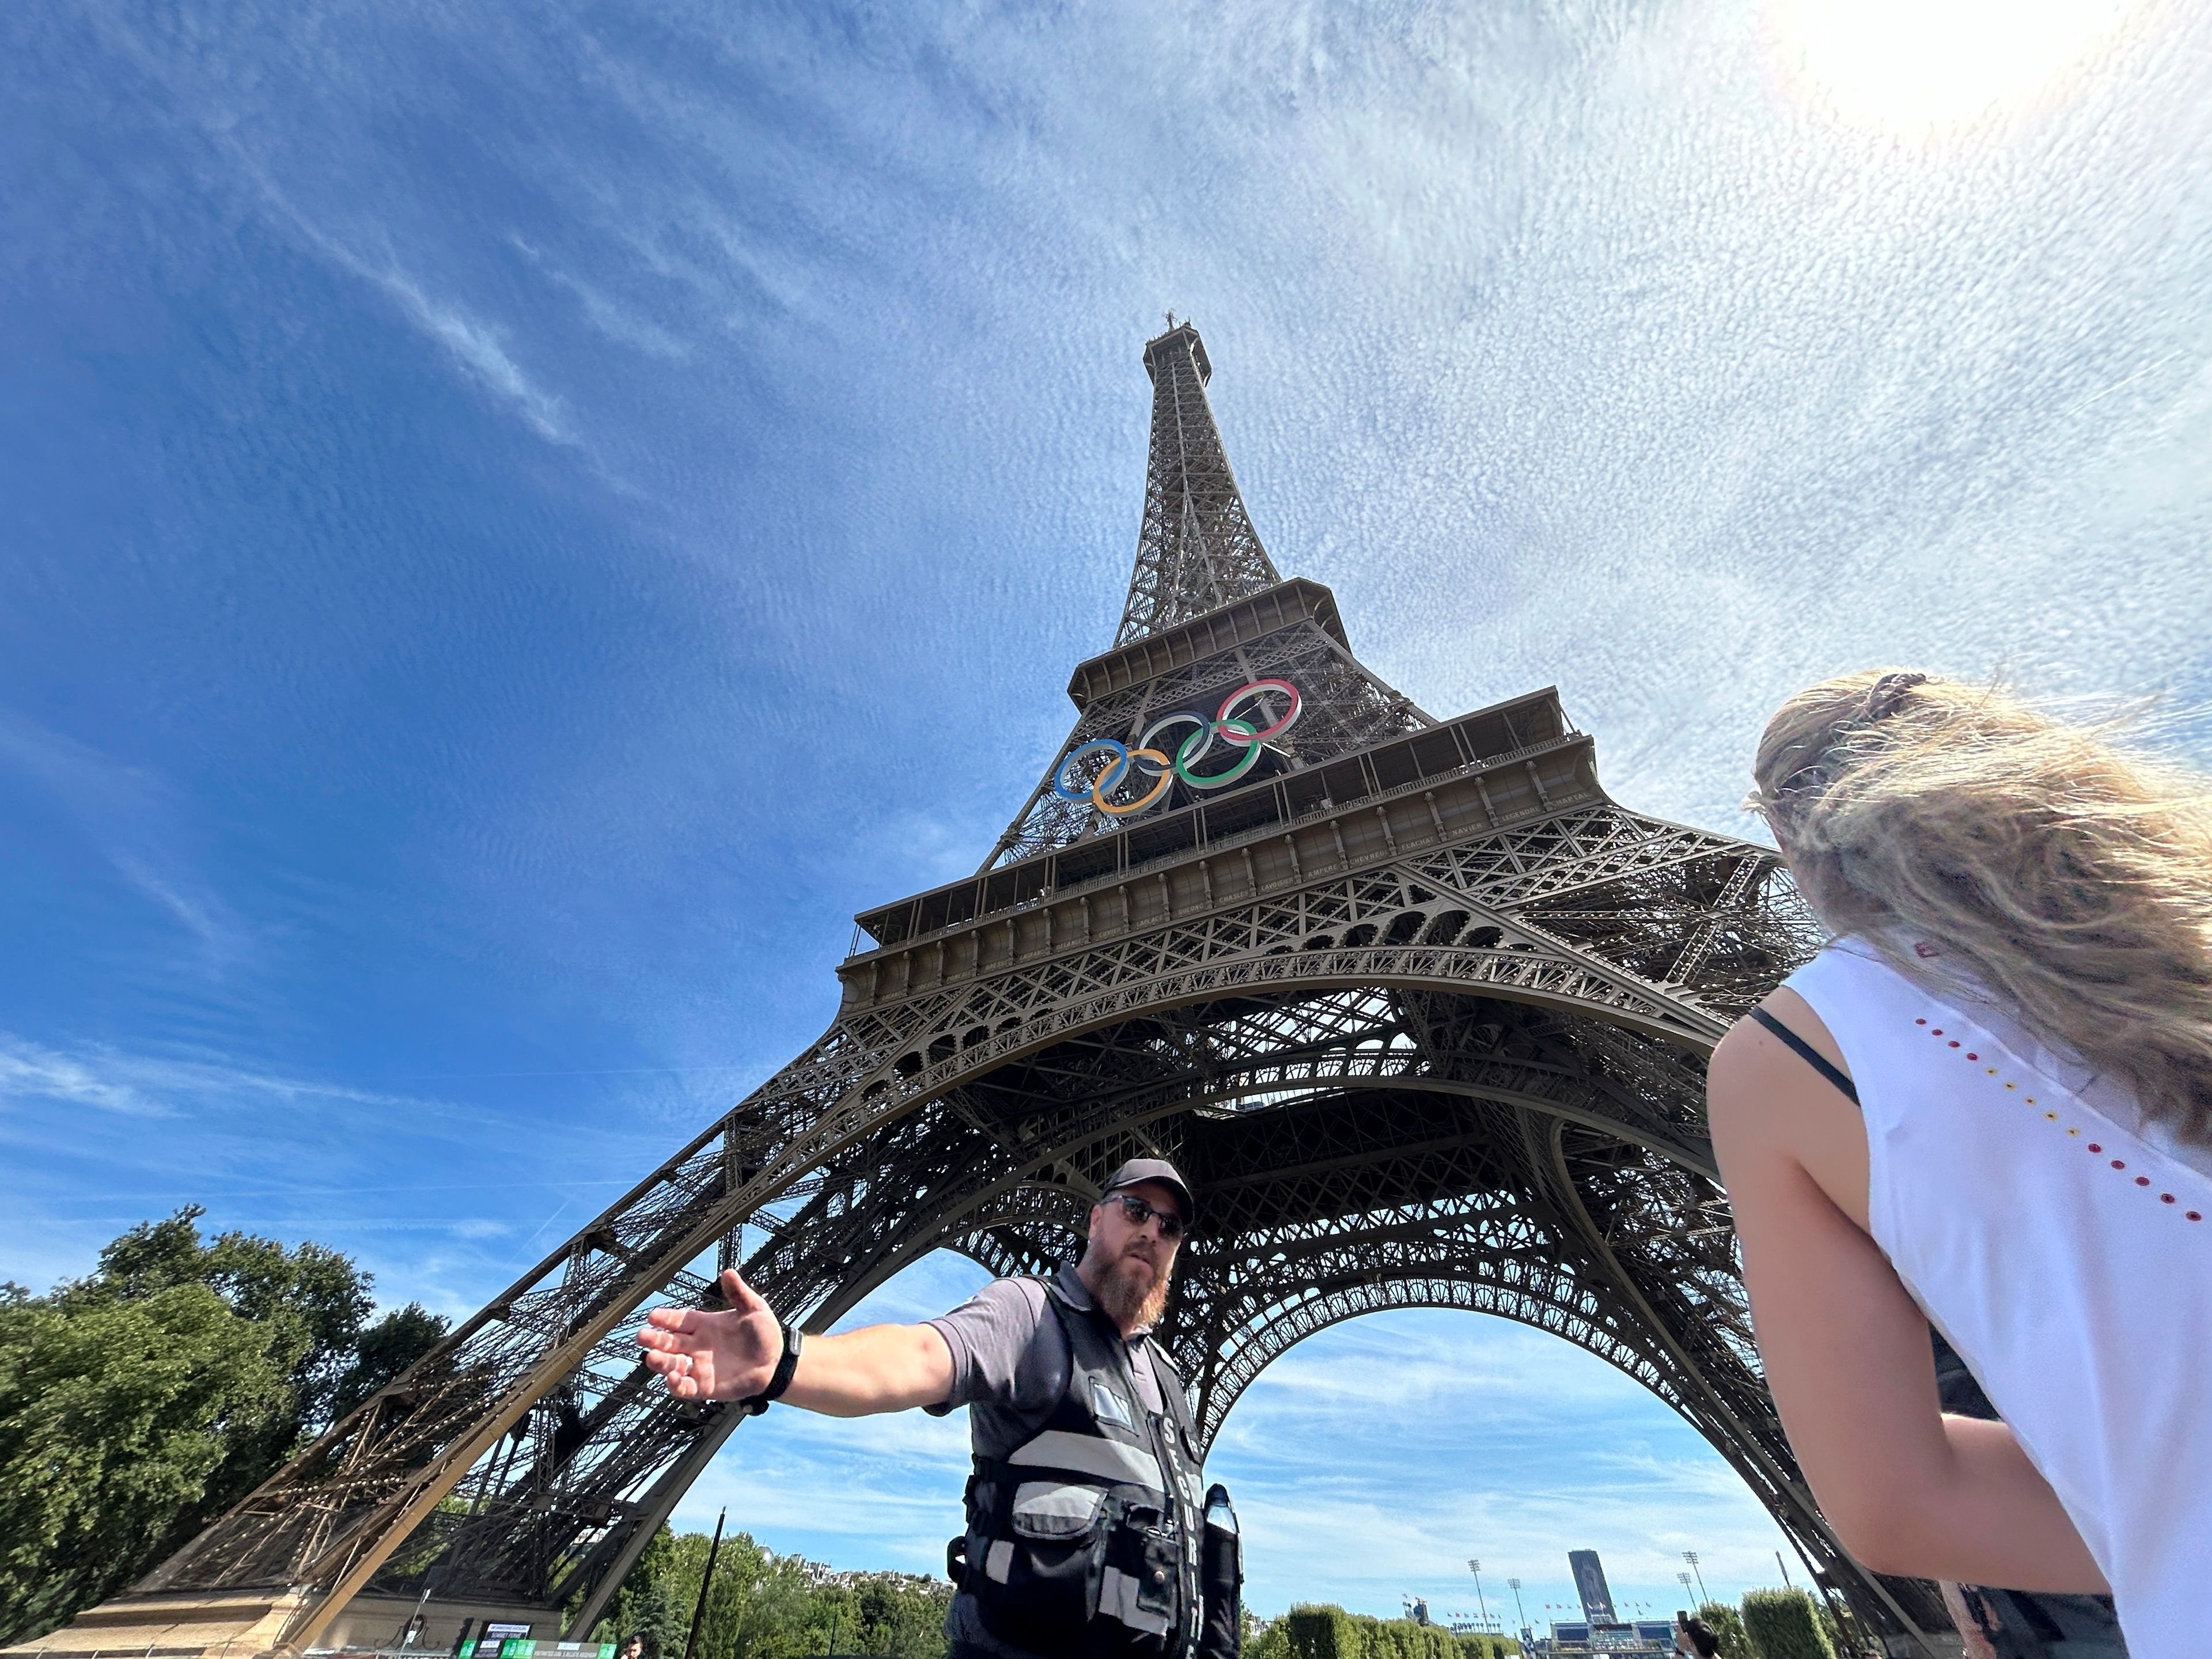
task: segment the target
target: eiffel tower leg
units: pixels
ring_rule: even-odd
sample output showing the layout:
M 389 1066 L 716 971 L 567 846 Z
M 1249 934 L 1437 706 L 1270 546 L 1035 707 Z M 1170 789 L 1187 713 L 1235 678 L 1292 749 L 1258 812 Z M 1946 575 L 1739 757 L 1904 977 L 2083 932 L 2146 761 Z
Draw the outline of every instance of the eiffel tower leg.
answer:
M 591 1587 L 564 1630 L 564 1640 L 581 1640 L 588 1636 L 653 1537 L 685 1493 L 744 1419 L 732 1412 L 715 1419 L 667 1468 L 641 1498 L 619 1535 L 620 1547 L 603 1557 L 586 1558 L 577 1577 Z
M 447 1528 L 443 1544 L 410 1539 L 393 1559 L 438 1560 L 440 1594 L 453 1601 L 520 1594 L 550 1605 L 579 1604 L 571 1632 L 586 1631 L 681 1495 L 745 1418 L 728 1407 L 678 1402 L 653 1383 L 630 1393 L 626 1378 L 590 1417 L 576 1416 L 569 1432 L 555 1431 L 557 1460 L 520 1477 L 493 1470 L 470 1476 L 472 1516 Z M 1082 1205 L 1058 1189 L 1036 1194 L 1009 1177 L 961 1114 L 930 1105 L 866 1134 L 804 1183 L 797 1208 L 787 1216 L 763 1218 L 771 1236 L 744 1267 L 749 1279 L 774 1302 L 817 1331 L 831 1325 L 886 1278 L 966 1228 L 995 1225 L 1006 1218 L 1034 1219 L 1054 1206 Z M 424 1570 L 395 1579 L 391 1566 L 371 1587 L 386 1595 L 415 1592 Z M 910 1195 L 910 1204 L 857 1202 L 863 1194 L 896 1192 Z M 583 1378 L 573 1376 L 560 1392 L 573 1396 L 585 1391 Z M 594 1540 L 588 1522 L 610 1517 Z M 621 1360 L 619 1342 L 604 1360 Z

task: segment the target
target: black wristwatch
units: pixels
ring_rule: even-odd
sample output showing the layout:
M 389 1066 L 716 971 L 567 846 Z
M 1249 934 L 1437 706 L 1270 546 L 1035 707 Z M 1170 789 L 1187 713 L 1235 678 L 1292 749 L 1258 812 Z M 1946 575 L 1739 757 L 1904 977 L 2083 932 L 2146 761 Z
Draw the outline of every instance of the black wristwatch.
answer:
M 795 1373 L 803 1340 L 803 1333 L 790 1322 L 780 1322 L 783 1340 L 783 1351 L 778 1364 L 767 1385 L 759 1394 L 736 1402 L 741 1411 L 752 1415 L 761 1414 L 788 1389 Z

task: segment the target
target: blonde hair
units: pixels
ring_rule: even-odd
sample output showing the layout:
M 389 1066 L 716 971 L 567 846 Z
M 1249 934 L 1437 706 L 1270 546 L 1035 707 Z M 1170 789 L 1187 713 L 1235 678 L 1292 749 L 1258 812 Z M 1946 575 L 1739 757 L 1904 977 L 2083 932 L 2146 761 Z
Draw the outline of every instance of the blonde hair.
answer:
M 2144 1115 L 2191 1144 L 2212 1145 L 2212 787 L 2203 775 L 2121 751 L 2104 729 L 2057 720 L 1999 688 L 1878 669 L 1822 683 L 1793 696 L 1770 720 L 1757 751 L 1753 807 L 1765 814 L 1806 901 L 1832 933 L 1860 938 L 1917 979 L 1945 978 L 1954 968 L 1999 999 L 2030 1030 L 2131 1090 Z M 1925 961 L 1909 947 L 1924 940 L 1940 954 Z

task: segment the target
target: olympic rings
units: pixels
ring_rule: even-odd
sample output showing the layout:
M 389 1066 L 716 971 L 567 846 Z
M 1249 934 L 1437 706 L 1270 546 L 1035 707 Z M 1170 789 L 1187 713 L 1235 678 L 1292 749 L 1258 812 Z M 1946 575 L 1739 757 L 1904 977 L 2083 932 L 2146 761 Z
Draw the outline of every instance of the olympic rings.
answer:
M 1085 743 L 1069 753 L 1052 775 L 1051 787 L 1060 798 L 1075 803 L 1089 799 L 1100 811 L 1116 817 L 1128 815 L 1148 806 L 1169 787 L 1176 775 L 1169 756 L 1143 746 L 1133 751 L 1113 739 L 1098 739 Z M 1107 793 L 1117 787 L 1134 760 L 1149 759 L 1160 768 L 1158 783 L 1139 800 L 1124 805 L 1113 804 L 1106 799 Z M 1085 757 L 1096 752 L 1108 752 L 1113 757 L 1097 777 L 1084 788 L 1070 788 L 1067 781 L 1070 767 Z
M 1164 716 L 1145 730 L 1133 749 L 1114 739 L 1098 738 L 1082 743 L 1066 756 L 1049 778 L 1054 794 L 1073 803 L 1087 800 L 1103 813 L 1118 819 L 1152 805 L 1178 778 L 1194 790 L 1208 792 L 1223 788 L 1243 777 L 1258 761 L 1265 742 L 1287 730 L 1303 712 L 1302 694 L 1290 682 L 1273 678 L 1252 681 L 1228 696 L 1210 721 L 1187 709 Z M 1247 701 L 1271 690 L 1287 697 L 1286 712 L 1264 727 L 1232 712 Z M 1148 764 L 1157 781 L 1139 799 L 1124 804 L 1110 801 L 1108 795 L 1139 770 L 1140 763 Z M 1212 750 L 1215 738 L 1245 752 L 1231 767 L 1210 775 L 1194 770 Z M 1111 757 L 1096 777 L 1087 780 L 1073 769 L 1079 761 L 1096 753 Z M 1155 745 L 1155 738 L 1181 725 L 1195 727 L 1169 752 Z

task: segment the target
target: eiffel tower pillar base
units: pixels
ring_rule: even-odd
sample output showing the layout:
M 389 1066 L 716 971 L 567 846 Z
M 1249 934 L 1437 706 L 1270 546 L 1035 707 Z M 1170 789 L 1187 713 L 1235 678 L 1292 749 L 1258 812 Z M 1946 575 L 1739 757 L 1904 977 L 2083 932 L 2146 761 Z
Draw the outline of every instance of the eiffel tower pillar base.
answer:
M 124 1595 L 82 1612 L 69 1624 L 40 1638 L 0 1650 L 5 1659 L 256 1659 L 297 1653 L 286 1638 L 316 1599 L 308 1589 Z M 544 1652 L 551 1650 L 561 1625 L 558 1610 L 532 1603 L 433 1600 L 422 1604 L 414 1597 L 365 1594 L 356 1597 L 315 1635 L 313 1651 L 394 1651 L 419 1611 L 422 1624 L 406 1650 L 432 1659 L 455 1650 L 465 1623 L 472 1634 L 492 1622 L 528 1626 Z
M 47 1659 L 89 1659 L 94 1653 L 117 1659 L 127 1655 L 149 1659 L 241 1659 L 277 1651 L 285 1632 L 309 1598 L 307 1591 L 267 1589 L 253 1591 L 201 1591 L 121 1595 L 81 1612 L 70 1623 L 36 1639 L 0 1650 L 7 1656 L 45 1655 Z

